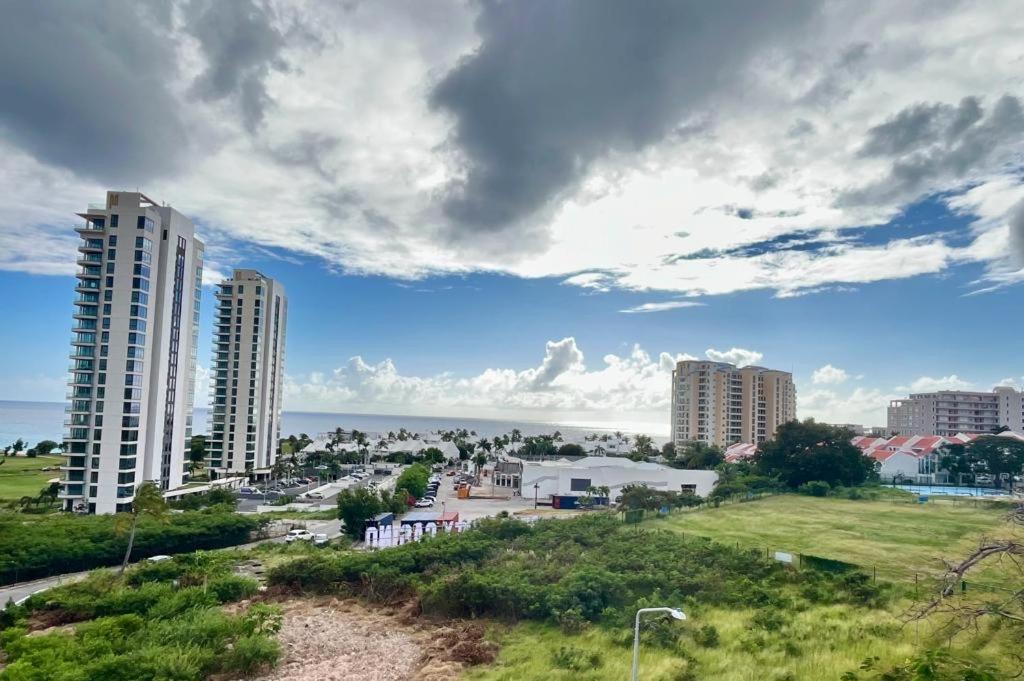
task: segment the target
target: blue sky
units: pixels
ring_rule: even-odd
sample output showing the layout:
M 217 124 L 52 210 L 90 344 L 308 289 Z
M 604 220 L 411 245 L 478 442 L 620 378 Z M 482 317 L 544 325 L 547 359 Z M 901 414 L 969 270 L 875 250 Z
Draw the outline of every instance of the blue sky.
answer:
M 255 267 L 285 283 L 290 299 L 285 409 L 620 423 L 644 422 L 667 428 L 670 367 L 682 357 L 705 357 L 791 370 L 798 384 L 798 416 L 879 425 L 887 401 L 911 391 L 1024 382 L 1019 304 L 1024 273 L 1024 103 L 1021 77 L 1024 19 L 1017 2 L 793 2 L 780 6 L 697 2 L 626 5 L 586 1 L 344 3 L 169 1 L 165 6 L 110 0 L 116 11 L 53 1 L 19 4 L 0 28 L 0 85 L 22 94 L 0 108 L 0 268 L 1 306 L 9 327 L 0 356 L 0 399 L 62 400 L 75 255 L 74 213 L 112 188 L 138 188 L 192 217 L 207 245 L 207 284 L 240 267 Z M 207 286 L 200 351 L 200 387 L 204 386 L 213 299 Z

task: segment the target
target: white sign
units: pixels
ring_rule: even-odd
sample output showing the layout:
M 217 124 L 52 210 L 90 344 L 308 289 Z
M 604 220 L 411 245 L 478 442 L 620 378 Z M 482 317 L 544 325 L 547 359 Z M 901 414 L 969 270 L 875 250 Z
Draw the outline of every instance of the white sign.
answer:
M 785 552 L 777 551 L 774 554 L 774 559 L 779 562 L 787 563 L 788 564 L 792 564 L 794 560 L 793 554 Z
M 437 523 L 433 522 L 423 523 L 402 524 L 396 532 L 393 525 L 388 525 L 378 528 L 373 527 L 367 528 L 364 537 L 364 542 L 368 548 L 387 548 L 421 540 L 425 537 L 431 537 L 436 535 L 440 532 L 460 532 L 470 527 L 470 523 L 464 521 Z

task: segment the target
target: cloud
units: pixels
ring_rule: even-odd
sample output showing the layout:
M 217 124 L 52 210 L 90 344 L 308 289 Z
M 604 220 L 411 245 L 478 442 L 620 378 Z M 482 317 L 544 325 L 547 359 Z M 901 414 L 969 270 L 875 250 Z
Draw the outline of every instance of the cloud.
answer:
M 890 400 L 899 398 L 901 395 L 886 393 L 880 390 L 858 387 L 849 393 L 843 394 L 833 389 L 819 388 L 797 391 L 797 412 L 801 419 L 808 418 L 831 423 L 852 423 L 870 426 L 886 424 L 886 408 Z
M 37 159 L 114 186 L 133 185 L 179 172 L 190 149 L 186 109 L 172 91 L 179 74 L 168 3 L 106 0 L 90 3 L 66 3 L 59 0 L 41 0 L 7 5 L 0 27 L 0 88 L 17 96 L 6 97 L 0 108 L 0 131 Z
M 755 351 L 734 347 L 726 351 L 720 351 L 713 348 L 706 349 L 705 356 L 710 360 L 720 362 L 726 362 L 734 364 L 740 367 L 758 363 L 763 357 L 762 353 Z
M 624 355 L 607 354 L 596 368 L 587 367 L 583 353 L 572 337 L 546 342 L 544 356 L 536 366 L 526 369 L 490 368 L 470 377 L 457 377 L 448 372 L 429 376 L 403 375 L 391 358 L 372 364 L 357 356 L 332 372 L 286 377 L 286 404 L 290 410 L 313 409 L 321 411 L 370 411 L 374 410 L 431 413 L 454 408 L 463 414 L 550 419 L 555 411 L 561 414 L 602 415 L 612 420 L 631 414 L 666 423 L 670 400 L 671 372 L 677 362 L 693 356 L 662 353 L 654 358 L 637 345 Z
M 1009 213 L 1008 217 L 1009 235 L 1009 243 L 1011 254 L 1016 260 L 1016 264 L 1024 269 L 1024 199 L 1013 207 Z
M 669 310 L 704 306 L 704 303 L 692 301 L 667 301 L 663 302 L 658 302 L 646 303 L 630 308 L 619 310 L 623 313 L 647 313 L 665 311 Z
M 431 94 L 432 105 L 456 118 L 452 137 L 463 171 L 446 187 L 445 214 L 454 221 L 453 234 L 500 229 L 519 222 L 580 182 L 595 161 L 615 152 L 634 153 L 666 137 L 693 108 L 701 105 L 724 83 L 734 81 L 749 59 L 803 27 L 812 14 L 812 2 L 794 1 L 773 5 L 727 2 L 642 3 L 634 5 L 576 0 L 556 3 L 528 0 L 521 2 L 484 2 L 476 24 L 481 46 L 441 79 Z
M 812 375 L 812 382 L 815 384 L 840 384 L 848 380 L 849 374 L 843 369 L 835 367 L 830 364 L 826 365 L 814 371 Z
M 987 118 L 977 97 L 966 97 L 955 107 L 945 104 L 915 105 L 901 111 L 888 121 L 870 129 L 860 153 L 864 156 L 892 159 L 891 168 L 885 176 L 870 185 L 847 192 L 839 201 L 852 204 L 911 200 L 936 188 L 935 183 L 947 186 L 966 179 L 981 168 L 996 166 L 1012 158 L 1019 149 L 1024 129 L 1024 110 L 1018 97 L 1006 94 L 995 102 Z
M 968 390 L 974 387 L 972 383 L 959 377 L 955 374 L 950 375 L 937 378 L 923 376 L 913 381 L 909 387 L 899 387 L 898 390 L 916 393 L 932 392 L 942 390 Z
M 0 85 L 17 94 L 0 105 L 0 186 L 15 188 L 0 207 L 0 234 L 19 233 L 2 244 L 0 268 L 66 275 L 74 258 L 71 216 L 109 188 L 139 187 L 197 219 L 203 237 L 226 245 L 210 254 L 210 266 L 226 270 L 247 245 L 316 258 L 330 271 L 417 279 L 437 274 L 493 272 L 528 278 L 554 278 L 589 292 L 620 290 L 701 296 L 765 289 L 786 298 L 972 267 L 974 294 L 1023 281 L 1018 225 L 1006 212 L 1021 199 L 1020 8 L 1011 0 L 976 3 L 885 2 L 841 3 L 655 3 L 627 9 L 606 2 L 324 3 L 282 0 L 221 3 L 210 0 L 100 0 L 87 6 L 45 0 L 14 5 L 0 28 Z M 926 196 L 969 218 L 962 229 L 907 238 L 900 233 L 908 206 Z
M 240 110 L 245 128 L 251 132 L 262 122 L 266 108 L 272 103 L 267 91 L 265 81 L 272 69 L 282 71 L 288 69 L 280 54 L 286 42 L 283 33 L 275 25 L 269 6 L 263 2 L 244 0 L 225 2 L 214 0 L 192 0 L 186 8 L 186 29 L 197 38 L 207 65 L 193 83 L 192 91 L 205 101 L 234 100 Z

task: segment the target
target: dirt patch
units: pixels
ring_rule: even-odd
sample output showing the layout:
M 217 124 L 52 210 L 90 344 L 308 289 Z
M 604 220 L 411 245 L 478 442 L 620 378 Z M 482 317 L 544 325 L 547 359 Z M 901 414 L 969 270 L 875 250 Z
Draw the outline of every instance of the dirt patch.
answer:
M 49 633 L 51 629 L 79 622 L 89 618 L 80 616 L 61 608 L 56 608 L 45 610 L 38 610 L 31 613 L 26 623 L 27 629 L 31 632 Z
M 458 622 L 436 623 L 418 617 L 418 607 L 414 604 L 393 608 L 373 608 L 352 600 L 329 599 L 325 600 L 293 599 L 280 602 L 284 612 L 284 623 L 278 637 L 282 647 L 282 659 L 273 671 L 259 677 L 258 681 L 450 681 L 458 678 L 465 667 L 494 661 L 497 645 L 484 639 L 483 626 Z

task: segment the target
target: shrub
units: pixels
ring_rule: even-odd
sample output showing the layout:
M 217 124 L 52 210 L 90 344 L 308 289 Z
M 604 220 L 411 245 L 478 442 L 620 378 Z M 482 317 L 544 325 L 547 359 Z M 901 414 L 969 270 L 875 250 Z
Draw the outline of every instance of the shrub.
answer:
M 557 650 L 552 653 L 552 664 L 557 668 L 572 671 L 586 671 L 593 670 L 601 666 L 603 663 L 602 655 L 598 652 L 594 651 L 588 651 L 571 646 L 560 646 Z
M 224 657 L 221 664 L 222 672 L 250 675 L 261 669 L 275 664 L 280 655 L 280 647 L 276 641 L 259 635 L 252 635 L 242 637 L 235 641 L 233 647 Z
M 693 632 L 693 639 L 699 645 L 706 648 L 713 648 L 718 646 L 720 641 L 719 633 L 716 627 L 710 624 L 705 624 Z
M 206 589 L 221 603 L 235 602 L 253 596 L 258 590 L 258 583 L 254 580 L 234 575 L 225 575 L 209 581 Z
M 798 493 L 816 497 L 823 497 L 827 496 L 831 488 L 827 482 L 815 480 L 804 483 L 799 486 Z

